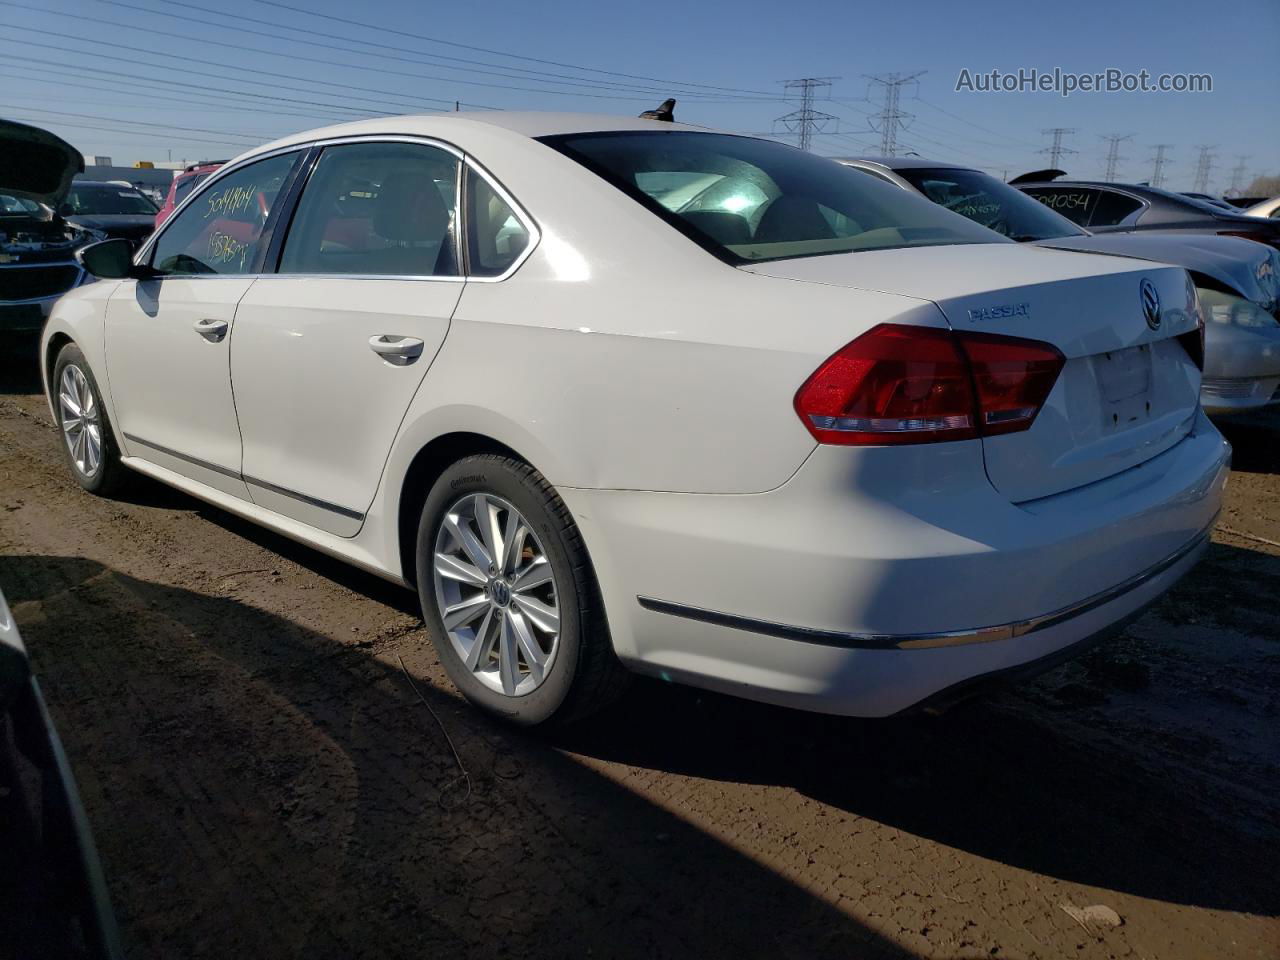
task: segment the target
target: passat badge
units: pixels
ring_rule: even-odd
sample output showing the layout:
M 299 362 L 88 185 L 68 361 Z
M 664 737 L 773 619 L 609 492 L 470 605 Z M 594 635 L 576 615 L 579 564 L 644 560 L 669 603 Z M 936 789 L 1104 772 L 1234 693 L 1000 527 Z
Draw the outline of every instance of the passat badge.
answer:
M 1148 279 L 1143 278 L 1140 285 L 1140 296 L 1143 313 L 1148 327 L 1153 330 L 1158 329 L 1161 323 L 1160 299 L 1154 284 Z
M 970 322 L 978 322 L 1017 317 L 1029 317 L 1029 303 L 1023 303 L 999 305 L 994 307 L 973 309 L 968 310 L 968 315 Z

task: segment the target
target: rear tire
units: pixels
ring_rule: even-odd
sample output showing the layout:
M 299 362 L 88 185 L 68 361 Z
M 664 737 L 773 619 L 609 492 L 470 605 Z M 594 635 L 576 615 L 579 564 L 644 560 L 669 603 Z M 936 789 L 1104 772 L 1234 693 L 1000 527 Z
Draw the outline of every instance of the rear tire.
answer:
M 131 473 L 120 461 L 120 454 L 102 397 L 89 364 L 78 346 L 69 342 L 59 353 L 54 365 L 51 387 L 63 454 L 76 481 L 86 490 L 97 495 L 108 497 L 120 492 L 131 479 Z
M 488 711 L 524 726 L 570 722 L 602 708 L 623 689 L 628 675 L 613 652 L 603 606 L 585 546 L 568 510 L 547 480 L 531 466 L 511 457 L 485 453 L 467 457 L 449 466 L 431 487 L 421 514 L 416 547 L 418 589 L 424 617 L 434 646 L 449 677 L 467 699 Z

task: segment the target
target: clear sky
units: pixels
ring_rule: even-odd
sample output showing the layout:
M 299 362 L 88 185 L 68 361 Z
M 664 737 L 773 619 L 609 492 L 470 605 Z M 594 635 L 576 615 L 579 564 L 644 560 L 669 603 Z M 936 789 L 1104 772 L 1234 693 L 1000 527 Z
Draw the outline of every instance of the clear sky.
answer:
M 1107 148 L 1102 134 L 1133 135 L 1121 144 L 1118 179 L 1149 178 L 1154 144 L 1169 143 L 1168 187 L 1190 189 L 1200 144 L 1213 146 L 1212 192 L 1224 191 L 1242 154 L 1246 185 L 1255 173 L 1280 174 L 1280 0 L 1079 0 L 1066 6 L 1025 0 L 955 0 L 690 3 L 667 0 L 621 4 L 566 0 L 435 3 L 380 0 L 0 0 L 0 114 L 50 128 L 88 154 L 109 154 L 117 164 L 224 157 L 285 133 L 361 116 L 472 106 L 634 114 L 674 94 L 678 119 L 743 132 L 786 132 L 775 120 L 799 105 L 784 100 L 783 81 L 808 76 L 837 78 L 816 108 L 835 117 L 815 140 L 815 151 L 835 155 L 879 153 L 881 136 L 872 128 L 883 94 L 865 75 L 925 71 L 917 83 L 903 88 L 900 109 L 913 116 L 898 133 L 899 150 L 981 166 L 998 175 L 1047 166 L 1045 127 L 1073 128 L 1063 166 L 1075 176 L 1102 176 Z M 1119 70 L 1212 75 L 1212 93 L 957 93 L 958 74 L 1056 68 L 1077 73 Z

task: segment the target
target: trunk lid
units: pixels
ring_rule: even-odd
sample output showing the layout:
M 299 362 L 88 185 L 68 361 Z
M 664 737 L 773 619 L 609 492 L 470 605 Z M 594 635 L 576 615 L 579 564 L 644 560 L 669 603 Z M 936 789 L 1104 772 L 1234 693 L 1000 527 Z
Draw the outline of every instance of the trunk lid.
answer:
M 1054 344 L 1067 361 L 1039 415 L 1028 430 L 983 439 L 984 458 L 991 483 L 1014 502 L 1028 501 L 1092 483 L 1139 464 L 1169 449 L 1190 431 L 1199 403 L 1200 370 L 1178 337 L 1198 330 L 1192 290 L 1183 269 L 1121 258 L 1057 251 L 1024 245 L 996 244 L 872 251 L 769 262 L 741 268 L 763 275 L 906 295 L 935 302 L 953 329 L 1021 337 Z M 1143 301 L 1154 308 L 1149 322 Z

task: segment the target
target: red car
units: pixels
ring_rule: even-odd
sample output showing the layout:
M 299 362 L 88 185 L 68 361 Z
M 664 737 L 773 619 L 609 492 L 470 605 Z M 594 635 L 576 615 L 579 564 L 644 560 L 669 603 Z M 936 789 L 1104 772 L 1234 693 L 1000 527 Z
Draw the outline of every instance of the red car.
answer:
M 155 228 L 159 227 L 194 188 L 210 175 L 221 167 L 227 161 L 202 161 L 185 167 L 183 171 L 176 175 L 167 194 L 164 202 L 155 218 Z

